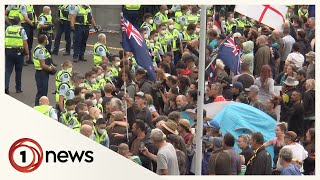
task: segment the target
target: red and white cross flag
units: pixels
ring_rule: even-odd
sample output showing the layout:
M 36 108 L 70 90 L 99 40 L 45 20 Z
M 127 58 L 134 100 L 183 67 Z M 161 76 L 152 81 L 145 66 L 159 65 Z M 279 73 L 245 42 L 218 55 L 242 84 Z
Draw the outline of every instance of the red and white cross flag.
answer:
M 285 21 L 285 13 L 286 15 L 288 9 L 287 6 L 283 5 L 236 5 L 235 10 L 237 12 L 251 18 L 272 28 L 279 30 L 281 30 L 283 25 Z

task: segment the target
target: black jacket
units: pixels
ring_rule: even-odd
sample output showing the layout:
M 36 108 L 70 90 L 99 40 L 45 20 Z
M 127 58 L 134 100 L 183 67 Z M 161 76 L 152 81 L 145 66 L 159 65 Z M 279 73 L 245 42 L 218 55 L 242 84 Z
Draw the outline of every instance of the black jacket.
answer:
M 249 164 L 247 166 L 246 175 L 271 175 L 272 173 L 272 160 L 270 154 L 266 151 L 264 147 L 263 146 L 257 151 L 256 155 L 251 162 L 251 164 L 249 160 Z

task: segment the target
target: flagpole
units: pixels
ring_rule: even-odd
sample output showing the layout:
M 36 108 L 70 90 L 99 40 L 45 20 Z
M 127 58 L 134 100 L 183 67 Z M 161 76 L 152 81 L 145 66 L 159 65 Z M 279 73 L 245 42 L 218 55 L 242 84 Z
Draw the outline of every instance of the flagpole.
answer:
M 199 44 L 200 42 L 199 65 L 198 93 L 197 110 L 197 116 L 196 137 L 196 154 L 195 174 L 197 175 L 201 175 L 202 157 L 202 144 L 203 124 L 203 114 L 204 96 L 205 76 L 205 49 L 206 38 L 205 40 L 206 34 L 206 6 L 201 4 L 200 9 L 201 7 L 200 26 L 200 39 Z
M 126 134 L 127 142 L 129 142 L 129 127 L 128 118 L 127 114 L 128 116 L 127 109 L 127 101 L 125 100 L 124 102 L 125 108 L 126 124 Z M 124 79 L 124 94 L 126 97 L 127 90 L 126 86 L 126 82 Z M 125 73 L 125 64 L 123 64 L 123 72 L 121 73 Z M 122 20 L 123 15 L 123 12 L 120 13 L 121 16 L 120 16 Z M 125 52 L 124 52 L 125 50 L 123 49 L 123 57 L 125 56 Z

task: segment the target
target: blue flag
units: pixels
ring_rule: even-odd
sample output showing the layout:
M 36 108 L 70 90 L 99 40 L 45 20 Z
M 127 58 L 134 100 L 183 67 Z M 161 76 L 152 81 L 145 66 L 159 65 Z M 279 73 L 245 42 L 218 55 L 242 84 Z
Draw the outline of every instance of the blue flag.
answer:
M 142 37 L 137 29 L 126 19 L 122 16 L 121 18 L 122 34 L 122 46 L 125 51 L 127 51 L 132 52 L 135 58 L 138 65 L 142 67 L 146 70 L 150 80 L 155 82 L 156 76 L 155 71 L 153 65 L 152 59 L 145 42 L 143 37 Z
M 217 58 L 222 60 L 225 65 L 236 75 L 236 74 L 240 74 L 240 55 L 239 48 L 237 44 L 235 39 L 233 37 L 229 37 L 219 49 L 218 53 Z
M 215 82 L 217 80 L 217 76 L 215 71 L 215 67 L 216 61 L 215 59 L 208 67 L 206 71 L 207 71 L 208 75 L 208 82 Z

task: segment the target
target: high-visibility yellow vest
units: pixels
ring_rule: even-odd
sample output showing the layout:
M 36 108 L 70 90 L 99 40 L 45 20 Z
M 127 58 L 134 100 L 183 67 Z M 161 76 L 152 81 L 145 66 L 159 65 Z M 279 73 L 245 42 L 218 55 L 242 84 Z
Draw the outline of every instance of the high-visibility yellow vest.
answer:
M 95 141 L 100 144 L 105 141 L 106 141 L 107 137 L 107 131 L 106 131 L 101 135 L 99 136 L 98 132 L 97 131 L 95 127 L 94 129 L 95 137 Z
M 235 20 L 237 24 L 238 28 L 244 28 L 246 24 L 246 22 L 241 19 L 238 18 L 236 19 Z
M 165 14 L 161 14 L 163 13 L 159 12 L 157 13 L 156 13 L 154 17 L 155 21 L 159 18 L 160 18 L 161 22 L 165 24 L 168 22 L 168 16 Z M 154 28 L 155 30 L 157 25 L 155 22 L 154 24 Z
M 44 25 L 51 25 L 52 23 L 52 17 L 53 16 L 49 15 L 43 13 L 41 14 L 40 14 L 39 18 L 44 17 L 45 19 L 46 20 Z M 38 23 L 37 28 L 40 29 L 42 30 L 41 31 L 48 33 L 53 33 L 53 28 L 51 27 L 46 28 L 42 29 L 40 27 L 40 23 L 39 25 Z
M 80 131 L 80 127 L 81 125 L 78 120 L 76 116 L 74 115 L 76 114 L 69 114 L 69 113 L 65 111 L 61 113 L 60 119 L 59 121 L 65 125 L 76 131 Z
M 111 68 L 110 66 L 110 70 L 113 76 L 114 77 L 118 77 L 119 72 L 116 68 L 112 66 Z
M 68 7 L 70 6 L 68 5 L 61 5 L 58 7 L 59 11 L 59 19 L 67 21 L 70 21 L 69 11 Z
M 13 17 L 18 17 L 20 18 L 20 22 L 22 23 L 26 22 L 24 20 L 24 18 L 20 11 L 20 5 L 16 5 L 15 8 L 11 9 L 8 14 L 8 18 L 11 19 L 15 18 Z
M 23 48 L 23 41 L 21 33 L 21 31 L 23 28 L 23 27 L 16 25 L 12 25 L 14 26 L 8 26 L 6 30 L 5 39 L 5 48 Z
M 227 35 L 228 35 L 232 33 L 232 28 L 237 25 L 234 23 L 229 23 L 227 20 L 225 24 L 225 25 L 227 29 Z
M 35 21 L 35 16 L 34 9 L 33 5 L 25 5 L 27 10 L 27 15 L 30 20 L 30 21 L 34 23 Z
M 61 82 L 56 91 L 56 102 L 59 103 L 59 95 L 60 97 L 58 90 L 59 92 L 60 87 L 63 85 L 67 85 L 69 90 L 66 92 L 67 93 L 63 95 L 64 97 L 64 105 L 66 101 L 66 95 L 69 91 L 74 91 L 74 87 L 68 82 Z
M 143 24 L 139 27 L 142 28 L 143 28 L 147 26 L 150 30 L 150 32 L 154 30 L 153 25 L 149 24 L 150 23 L 143 22 Z
M 180 32 L 184 30 L 184 27 L 188 25 L 188 20 L 187 15 L 180 13 L 178 14 L 176 15 L 178 16 L 175 16 L 174 28 L 178 30 Z M 183 16 L 184 20 L 185 18 L 185 22 L 184 26 L 181 25 L 179 21 L 182 16 Z
M 91 8 L 89 5 L 86 9 L 83 5 L 77 5 L 77 6 L 79 10 L 77 15 L 76 16 L 75 24 L 80 25 L 91 25 L 91 19 L 92 17 L 91 12 Z
M 33 58 L 34 66 L 36 70 L 42 70 L 42 67 L 40 65 L 40 59 L 37 59 L 35 56 L 35 52 L 37 49 L 41 49 L 45 54 L 45 60 L 52 57 L 51 56 L 50 54 L 45 47 L 40 44 L 38 45 L 37 45 L 33 52 Z
M 308 18 L 309 16 L 308 8 L 305 13 L 303 12 L 301 8 L 298 10 L 298 16 L 300 17 L 304 16 Z
M 125 5 L 125 8 L 128 10 L 139 10 L 141 6 L 142 5 L 136 4 L 131 4 L 129 5 Z
M 172 45 L 173 51 L 175 51 L 179 50 L 179 47 L 177 47 L 178 42 L 177 42 L 179 37 L 179 33 L 178 30 L 174 29 L 173 30 L 171 33 L 168 29 L 167 32 L 167 33 L 172 40 Z
M 170 37 L 167 33 L 163 36 L 159 34 L 159 41 L 162 47 L 164 53 L 169 52 L 167 51 L 171 51 L 168 49 L 168 42 L 171 41 Z
M 199 17 L 196 15 L 191 14 L 187 16 L 188 22 L 188 24 L 194 23 L 192 24 L 197 24 L 199 20 Z
M 105 48 L 104 49 L 106 53 L 106 54 L 110 54 L 110 52 L 109 52 L 107 47 L 103 44 L 98 42 L 99 43 L 95 43 L 93 48 L 94 52 L 94 56 L 93 61 L 94 59 L 94 65 L 97 66 L 101 64 L 102 62 L 102 57 L 98 55 L 97 50 L 98 50 L 98 46 L 99 47 Z
M 49 117 L 51 117 L 51 110 L 54 108 L 52 106 L 46 105 L 38 105 L 40 106 L 35 106 L 34 109 L 45 115 Z
M 181 41 L 185 42 L 190 41 L 192 40 L 192 36 L 190 35 L 185 31 L 181 34 L 183 35 L 183 40 Z
M 67 74 L 70 78 L 72 76 L 71 72 L 68 71 L 63 69 L 61 70 L 57 73 L 55 85 L 56 86 L 56 90 L 58 90 L 59 87 L 62 82 L 61 77 L 62 75 Z

